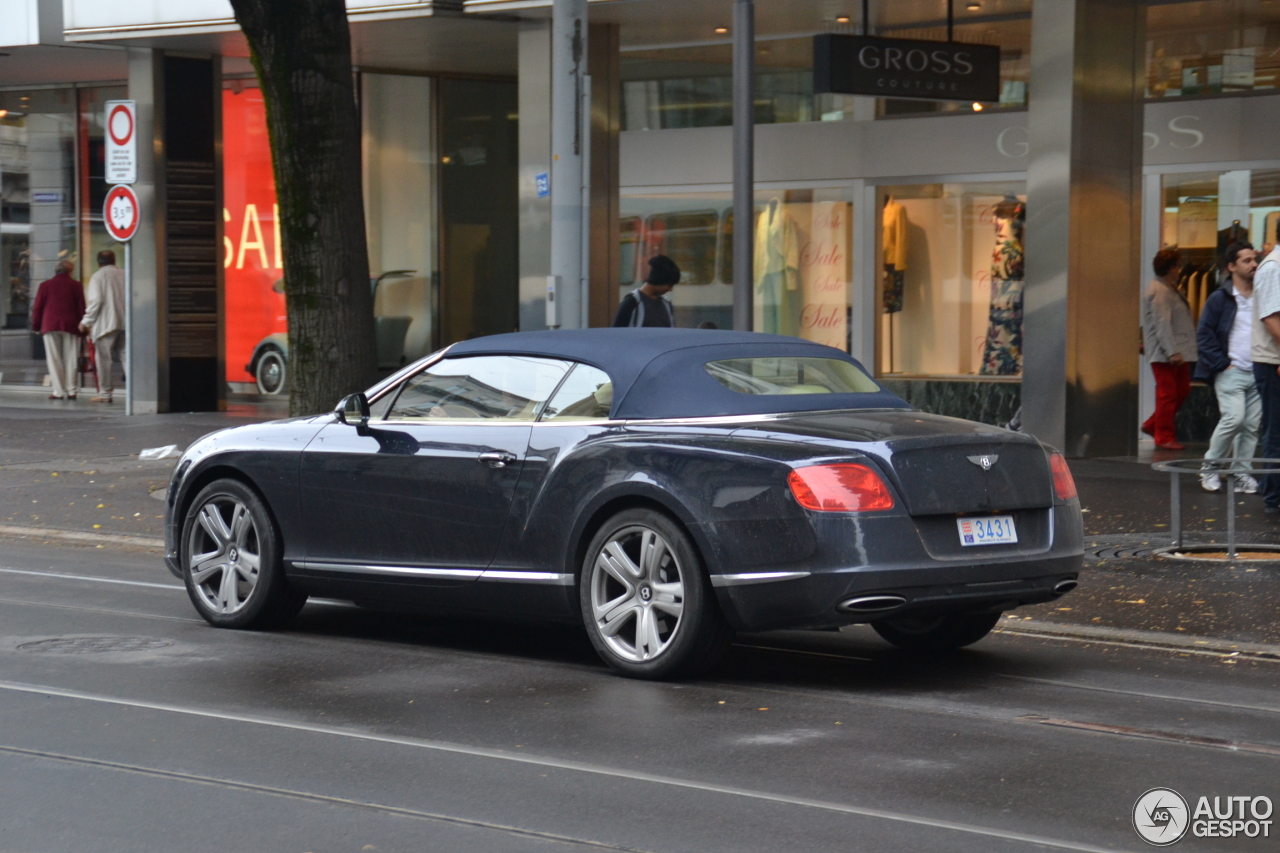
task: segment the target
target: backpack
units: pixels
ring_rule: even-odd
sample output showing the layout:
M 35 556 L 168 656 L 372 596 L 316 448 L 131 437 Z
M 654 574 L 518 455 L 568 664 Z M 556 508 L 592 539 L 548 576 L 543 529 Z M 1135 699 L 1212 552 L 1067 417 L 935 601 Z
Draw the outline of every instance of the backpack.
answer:
M 644 325 L 645 313 L 645 302 L 640 293 L 640 289 L 637 288 L 629 294 L 634 300 L 636 304 L 636 308 L 633 312 L 629 324 L 630 327 L 641 327 Z M 658 297 L 658 300 L 663 303 L 667 311 L 671 326 L 674 327 L 674 314 L 673 307 L 666 295 Z

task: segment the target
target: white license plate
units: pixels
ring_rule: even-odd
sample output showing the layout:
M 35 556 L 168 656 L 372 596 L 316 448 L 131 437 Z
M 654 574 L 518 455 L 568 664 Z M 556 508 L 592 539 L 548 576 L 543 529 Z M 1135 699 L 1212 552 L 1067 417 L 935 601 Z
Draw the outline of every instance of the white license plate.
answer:
M 995 516 L 962 518 L 957 520 L 961 546 L 975 546 L 1014 543 L 1018 542 L 1013 516 Z

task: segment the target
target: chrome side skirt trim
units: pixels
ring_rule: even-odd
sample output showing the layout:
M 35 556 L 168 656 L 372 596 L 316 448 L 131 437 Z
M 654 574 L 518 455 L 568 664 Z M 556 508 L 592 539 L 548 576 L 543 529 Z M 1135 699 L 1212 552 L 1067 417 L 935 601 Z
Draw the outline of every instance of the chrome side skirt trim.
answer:
M 475 580 L 483 574 L 482 570 L 425 568 L 381 565 L 370 565 L 339 563 L 294 561 L 294 567 L 317 571 L 338 572 L 445 579 L 466 580 Z
M 811 573 L 806 571 L 792 571 L 790 572 L 760 572 L 731 574 L 711 575 L 711 582 L 713 587 L 726 587 L 800 579 L 809 577 Z
M 293 565 L 297 568 L 315 571 L 335 572 L 451 580 L 478 580 L 568 586 L 573 584 L 575 577 L 571 574 L 544 572 L 530 572 L 493 570 L 449 569 L 321 562 L 293 561 Z
M 480 577 L 480 581 L 492 581 L 571 586 L 574 582 L 574 575 L 569 573 L 529 572 L 498 570 L 485 570 Z

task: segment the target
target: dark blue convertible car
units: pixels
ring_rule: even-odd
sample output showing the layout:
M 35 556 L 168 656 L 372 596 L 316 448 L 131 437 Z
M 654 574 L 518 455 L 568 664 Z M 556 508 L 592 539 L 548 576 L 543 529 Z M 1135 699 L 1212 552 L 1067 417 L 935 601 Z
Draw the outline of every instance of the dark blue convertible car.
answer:
M 176 466 L 168 493 L 167 564 L 184 581 L 199 614 L 216 626 L 251 629 L 279 625 L 297 613 L 309 594 L 344 599 L 366 606 L 584 624 L 600 656 L 625 674 L 654 678 L 697 672 L 713 663 L 735 632 L 870 623 L 885 639 L 905 649 L 942 650 L 974 643 L 988 633 L 1004 610 L 1057 598 L 1074 587 L 1082 559 L 1082 523 L 1075 487 L 1063 457 L 1029 436 L 977 423 L 921 413 L 882 388 L 856 361 L 841 351 L 792 338 L 725 331 L 604 329 L 500 335 L 453 345 L 342 401 L 335 413 L 224 430 L 193 443 Z

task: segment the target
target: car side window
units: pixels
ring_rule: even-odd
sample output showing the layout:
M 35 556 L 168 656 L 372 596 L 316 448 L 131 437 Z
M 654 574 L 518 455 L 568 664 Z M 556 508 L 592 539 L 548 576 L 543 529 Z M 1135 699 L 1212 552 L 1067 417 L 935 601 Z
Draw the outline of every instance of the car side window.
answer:
M 597 420 L 609 418 L 613 399 L 613 386 L 608 374 L 594 367 L 577 363 L 543 411 L 541 421 Z
M 571 366 L 570 362 L 553 359 L 511 355 L 507 356 L 476 356 L 441 360 L 405 381 L 386 415 L 386 420 L 434 420 L 449 419 L 523 421 L 535 421 L 550 396 Z

